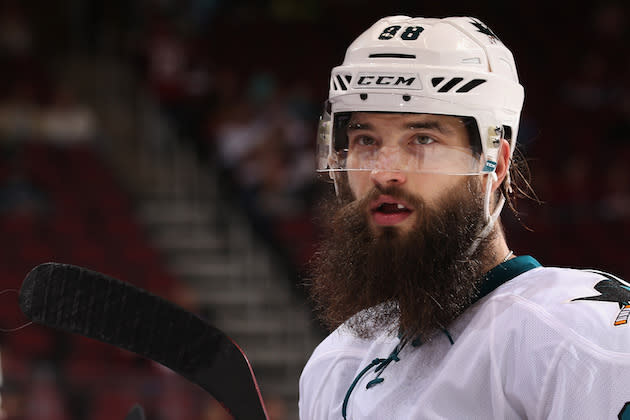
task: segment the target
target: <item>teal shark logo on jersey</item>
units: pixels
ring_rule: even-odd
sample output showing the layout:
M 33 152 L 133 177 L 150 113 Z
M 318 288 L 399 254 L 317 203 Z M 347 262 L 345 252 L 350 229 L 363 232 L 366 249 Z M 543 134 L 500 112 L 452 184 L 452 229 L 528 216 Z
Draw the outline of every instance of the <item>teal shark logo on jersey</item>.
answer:
M 602 275 L 607 279 L 598 282 L 594 287 L 601 295 L 577 298 L 572 300 L 573 301 L 586 300 L 608 302 L 613 302 L 618 304 L 620 308 L 620 312 L 617 317 L 614 323 L 615 326 L 625 325 L 628 324 L 630 316 L 630 285 L 615 276 L 600 271 L 592 270 L 585 270 Z

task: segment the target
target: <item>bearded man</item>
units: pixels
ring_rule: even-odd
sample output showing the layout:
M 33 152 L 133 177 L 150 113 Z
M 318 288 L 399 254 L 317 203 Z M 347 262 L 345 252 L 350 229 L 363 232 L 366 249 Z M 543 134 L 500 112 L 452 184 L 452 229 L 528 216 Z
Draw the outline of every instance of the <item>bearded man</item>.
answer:
M 498 217 L 506 201 L 511 199 L 518 168 L 512 164 L 523 96 L 512 54 L 486 25 L 474 18 L 427 19 L 398 16 L 380 19 L 348 48 L 344 63 L 332 71 L 329 98 L 319 126 L 318 168 L 334 180 L 336 195 L 321 211 L 328 224 L 327 234 L 313 263 L 311 293 L 323 320 L 334 331 L 318 346 L 305 367 L 300 380 L 300 416 L 302 420 L 347 419 L 456 419 L 630 418 L 630 391 L 626 391 L 624 377 L 630 374 L 630 331 L 626 328 L 630 309 L 630 286 L 617 277 L 602 272 L 543 267 L 532 256 L 515 256 L 509 247 Z

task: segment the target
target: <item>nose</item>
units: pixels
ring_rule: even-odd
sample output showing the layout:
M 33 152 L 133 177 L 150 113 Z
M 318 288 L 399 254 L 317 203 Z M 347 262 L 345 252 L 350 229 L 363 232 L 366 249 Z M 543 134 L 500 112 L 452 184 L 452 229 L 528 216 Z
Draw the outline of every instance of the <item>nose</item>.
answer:
M 384 187 L 394 185 L 401 185 L 405 183 L 407 179 L 405 172 L 398 170 L 377 169 L 373 169 L 370 174 L 370 178 L 373 183 L 380 186 Z
M 385 187 L 393 184 L 400 185 L 405 183 L 407 178 L 406 173 L 402 169 L 405 165 L 404 159 L 401 155 L 401 152 L 398 147 L 382 147 L 379 151 L 377 160 L 372 168 L 370 176 L 371 179 L 374 184 Z

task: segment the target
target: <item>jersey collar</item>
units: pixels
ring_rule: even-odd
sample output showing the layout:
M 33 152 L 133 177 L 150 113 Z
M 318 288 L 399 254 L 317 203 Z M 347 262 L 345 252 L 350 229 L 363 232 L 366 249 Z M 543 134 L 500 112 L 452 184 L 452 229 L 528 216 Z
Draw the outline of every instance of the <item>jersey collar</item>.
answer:
M 498 265 L 485 274 L 481 281 L 478 296 L 471 301 L 471 306 L 479 300 L 490 293 L 503 284 L 523 273 L 542 266 L 537 260 L 530 256 L 526 255 L 516 257 Z M 417 336 L 412 342 L 412 347 L 419 347 L 422 343 L 421 336 Z M 447 337 L 452 345 L 454 341 L 451 335 L 447 329 L 442 329 L 442 331 Z M 399 331 L 398 338 L 402 340 L 403 336 L 402 331 Z
M 525 255 L 516 257 L 498 265 L 490 270 L 483 278 L 480 287 L 480 292 L 476 300 L 481 299 L 506 282 L 530 270 L 542 266 L 537 260 L 530 256 Z

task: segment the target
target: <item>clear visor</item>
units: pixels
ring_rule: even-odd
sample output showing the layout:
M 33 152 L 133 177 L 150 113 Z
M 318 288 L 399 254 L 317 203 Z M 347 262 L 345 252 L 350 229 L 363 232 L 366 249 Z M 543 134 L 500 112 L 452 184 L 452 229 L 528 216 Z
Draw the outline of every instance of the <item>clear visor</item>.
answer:
M 471 146 L 460 146 L 470 142 L 465 120 L 457 117 L 429 114 L 415 114 L 417 118 L 409 118 L 401 127 L 390 131 L 381 129 L 370 123 L 370 119 L 353 118 L 353 113 L 349 112 L 336 113 L 332 121 L 329 113 L 325 112 L 321 117 L 318 134 L 317 161 L 317 172 L 356 171 L 371 171 L 378 170 L 459 175 L 475 175 L 484 173 L 485 161 L 479 150 L 475 152 Z M 457 136 L 464 137 L 458 141 Z

